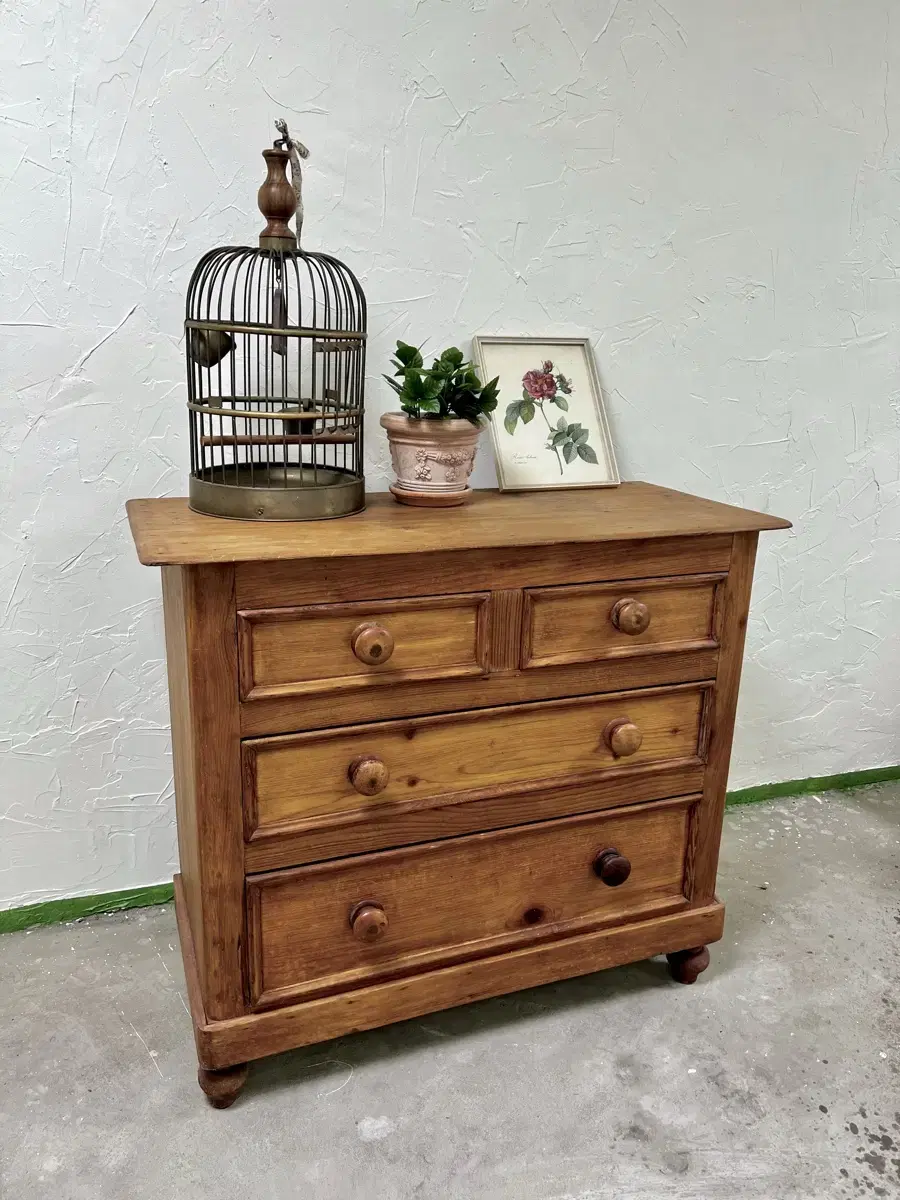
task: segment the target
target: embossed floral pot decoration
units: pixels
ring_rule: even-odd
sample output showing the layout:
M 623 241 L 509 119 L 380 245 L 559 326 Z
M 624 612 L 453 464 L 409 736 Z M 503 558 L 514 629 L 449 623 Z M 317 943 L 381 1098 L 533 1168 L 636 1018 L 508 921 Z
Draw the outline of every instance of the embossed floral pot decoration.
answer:
M 465 502 L 471 491 L 468 484 L 482 427 L 463 419 L 436 420 L 411 418 L 400 412 L 383 414 L 379 421 L 387 433 L 393 465 L 398 480 L 389 488 L 397 500 L 408 505 L 435 507 L 460 505 Z

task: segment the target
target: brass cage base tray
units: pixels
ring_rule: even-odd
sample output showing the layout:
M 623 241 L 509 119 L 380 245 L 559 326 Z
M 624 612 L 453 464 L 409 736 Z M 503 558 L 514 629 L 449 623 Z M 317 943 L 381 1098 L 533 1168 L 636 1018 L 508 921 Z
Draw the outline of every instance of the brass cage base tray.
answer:
M 273 521 L 300 521 L 334 519 L 363 511 L 365 507 L 364 479 L 334 469 L 291 466 L 254 464 L 253 474 L 258 481 L 268 475 L 285 479 L 285 486 L 255 486 L 250 483 L 250 466 L 226 467 L 229 483 L 217 482 L 191 475 L 189 485 L 189 505 L 192 510 L 202 514 L 240 520 Z

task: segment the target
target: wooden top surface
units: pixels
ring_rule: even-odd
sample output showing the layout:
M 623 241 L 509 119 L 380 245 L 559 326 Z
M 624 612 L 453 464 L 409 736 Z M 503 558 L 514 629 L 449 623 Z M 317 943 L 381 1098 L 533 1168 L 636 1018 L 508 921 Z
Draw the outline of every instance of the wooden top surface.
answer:
M 467 505 L 446 509 L 413 508 L 398 504 L 388 492 L 367 495 L 367 511 L 350 517 L 325 521 L 272 523 L 236 521 L 192 513 L 185 498 L 137 499 L 127 502 L 127 511 L 140 562 L 146 565 L 161 565 L 314 559 L 572 543 L 587 543 L 790 528 L 788 521 L 642 482 L 626 482 L 616 488 L 563 490 L 521 493 L 476 491 Z

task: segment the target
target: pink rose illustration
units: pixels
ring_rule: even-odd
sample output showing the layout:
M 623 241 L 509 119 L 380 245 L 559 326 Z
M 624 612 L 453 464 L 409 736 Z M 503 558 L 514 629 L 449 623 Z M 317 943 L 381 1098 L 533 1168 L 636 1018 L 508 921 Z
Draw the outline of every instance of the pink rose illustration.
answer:
M 557 382 L 551 374 L 535 370 L 531 370 L 524 375 L 522 381 L 524 389 L 536 400 L 542 400 L 552 398 L 557 392 Z
M 527 425 L 538 415 L 547 427 L 546 449 L 555 455 L 561 477 L 565 474 L 565 468 L 578 460 L 591 465 L 598 465 L 597 454 L 589 444 L 590 431 L 580 423 L 569 419 L 570 399 L 575 389 L 573 381 L 554 369 L 553 361 L 543 360 L 541 368 L 528 371 L 522 377 L 523 397 L 508 404 L 504 420 L 504 429 L 510 437 L 515 435 L 518 424 Z M 549 402 L 563 413 L 552 422 L 546 407 Z

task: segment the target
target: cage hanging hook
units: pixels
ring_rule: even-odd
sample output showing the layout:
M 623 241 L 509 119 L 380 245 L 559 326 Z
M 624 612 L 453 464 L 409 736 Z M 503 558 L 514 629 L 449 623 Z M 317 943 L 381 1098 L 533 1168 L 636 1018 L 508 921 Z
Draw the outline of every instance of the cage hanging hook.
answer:
M 273 143 L 277 147 L 281 146 L 290 152 L 291 180 L 296 198 L 296 233 L 298 250 L 300 248 L 302 227 L 304 214 L 302 198 L 302 176 L 301 159 L 308 159 L 310 151 L 302 142 L 291 137 L 286 122 L 283 118 L 279 118 L 275 120 L 276 128 L 281 136 Z

